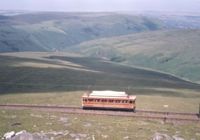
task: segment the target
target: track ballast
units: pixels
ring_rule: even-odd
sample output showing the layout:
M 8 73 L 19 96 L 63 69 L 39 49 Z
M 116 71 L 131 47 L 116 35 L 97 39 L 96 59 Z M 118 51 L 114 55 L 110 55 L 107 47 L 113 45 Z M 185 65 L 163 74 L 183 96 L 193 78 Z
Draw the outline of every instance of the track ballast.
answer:
M 150 110 L 135 110 L 135 112 L 126 111 L 122 111 L 102 110 L 83 110 L 82 108 L 73 106 L 68 106 L 48 105 L 38 105 L 20 104 L 1 104 L 0 107 L 2 109 L 19 110 L 30 109 L 35 110 L 50 111 L 67 113 L 74 114 L 87 115 L 85 114 L 92 115 L 101 115 L 112 116 L 131 117 L 143 119 L 154 120 L 161 120 L 165 122 L 181 122 L 200 122 L 199 114 L 191 113 L 170 112 L 148 111 Z

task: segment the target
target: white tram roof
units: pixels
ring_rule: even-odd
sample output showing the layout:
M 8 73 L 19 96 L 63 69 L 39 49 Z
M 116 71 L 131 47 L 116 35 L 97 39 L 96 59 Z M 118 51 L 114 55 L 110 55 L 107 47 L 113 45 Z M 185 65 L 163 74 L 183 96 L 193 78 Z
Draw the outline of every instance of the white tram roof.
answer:
M 88 97 L 103 98 L 103 97 L 108 98 L 123 98 L 127 99 L 127 98 L 135 100 L 136 98 L 136 96 L 130 96 L 127 94 L 125 93 L 127 92 L 112 91 L 106 90 L 104 91 L 92 91 L 88 96 L 87 94 Z
M 108 96 L 121 97 L 127 97 L 128 96 L 125 92 L 113 91 L 105 90 L 107 91 L 92 91 L 90 94 L 90 96 Z

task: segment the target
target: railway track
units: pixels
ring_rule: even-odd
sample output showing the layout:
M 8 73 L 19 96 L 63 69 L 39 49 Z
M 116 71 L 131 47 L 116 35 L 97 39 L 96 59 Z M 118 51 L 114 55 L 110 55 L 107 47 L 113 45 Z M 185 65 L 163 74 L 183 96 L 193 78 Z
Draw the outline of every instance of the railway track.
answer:
M 141 110 L 137 110 L 133 113 L 134 112 L 121 111 L 103 110 L 83 110 L 83 109 L 79 107 L 70 106 L 66 106 L 48 105 L 37 105 L 19 104 L 2 104 L 0 105 L 0 109 L 1 109 L 22 110 L 27 109 L 37 110 L 48 111 L 60 112 L 74 114 L 79 114 L 84 115 L 82 114 L 99 115 L 116 116 L 131 117 L 143 119 L 154 120 L 161 120 L 165 122 L 181 121 L 184 122 L 200 122 L 199 114 L 192 113 L 188 113 L 170 112 L 161 112 L 157 111 Z

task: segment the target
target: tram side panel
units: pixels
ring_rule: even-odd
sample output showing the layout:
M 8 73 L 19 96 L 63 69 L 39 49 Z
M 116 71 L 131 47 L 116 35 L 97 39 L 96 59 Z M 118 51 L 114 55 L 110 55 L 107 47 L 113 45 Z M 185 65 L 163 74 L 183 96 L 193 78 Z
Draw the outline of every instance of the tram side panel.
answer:
M 82 98 L 82 107 L 85 108 L 100 108 L 104 109 L 102 108 L 109 109 L 123 109 L 134 110 L 135 108 L 135 100 L 125 99 L 109 99 L 103 98 L 99 99 L 98 97 L 98 99 L 92 98 Z

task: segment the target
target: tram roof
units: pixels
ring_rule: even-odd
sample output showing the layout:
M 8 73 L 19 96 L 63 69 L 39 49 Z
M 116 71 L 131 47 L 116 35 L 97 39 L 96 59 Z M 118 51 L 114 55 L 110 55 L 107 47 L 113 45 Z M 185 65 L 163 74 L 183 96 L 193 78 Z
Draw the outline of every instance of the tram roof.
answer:
M 90 94 L 86 93 L 81 97 L 92 98 L 109 98 L 116 99 L 114 98 L 119 99 L 130 99 L 135 100 L 136 98 L 136 96 L 129 95 L 125 92 L 114 91 L 106 90 L 104 91 L 92 91 Z
M 107 90 L 105 91 L 92 91 L 90 94 L 90 96 L 105 96 L 108 97 L 106 96 L 111 97 L 126 97 L 129 95 L 124 92 L 114 91 Z

